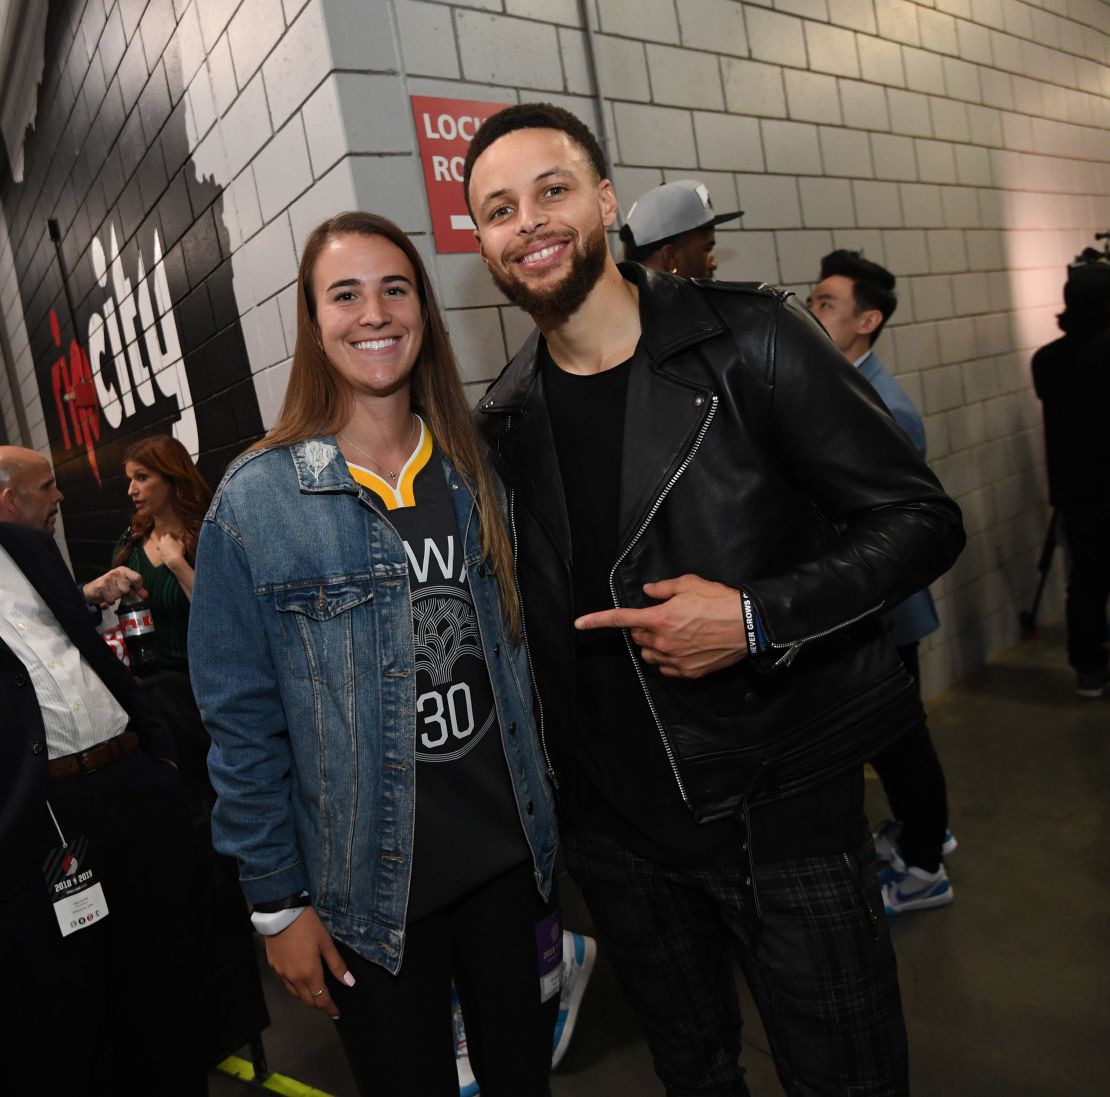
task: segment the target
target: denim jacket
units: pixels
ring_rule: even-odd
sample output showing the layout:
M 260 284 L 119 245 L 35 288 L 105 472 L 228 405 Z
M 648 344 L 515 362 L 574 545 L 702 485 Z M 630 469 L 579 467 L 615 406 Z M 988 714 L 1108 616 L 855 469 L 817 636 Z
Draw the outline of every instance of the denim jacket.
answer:
M 411 869 L 415 800 L 415 669 L 408 569 L 403 543 L 372 495 L 354 482 L 332 436 L 245 455 L 230 467 L 210 506 L 199 540 L 189 636 L 190 667 L 194 690 L 212 740 L 208 766 L 218 797 L 212 818 L 216 849 L 238 858 L 242 887 L 251 902 L 273 901 L 305 890 L 329 931 L 359 954 L 395 973 L 401 965 Z M 470 488 L 448 460 L 444 461 L 521 824 L 532 854 L 536 886 L 545 899 L 549 893 L 557 838 L 553 802 L 533 722 L 530 680 L 525 654 L 504 631 L 496 577 L 482 556 L 476 507 Z

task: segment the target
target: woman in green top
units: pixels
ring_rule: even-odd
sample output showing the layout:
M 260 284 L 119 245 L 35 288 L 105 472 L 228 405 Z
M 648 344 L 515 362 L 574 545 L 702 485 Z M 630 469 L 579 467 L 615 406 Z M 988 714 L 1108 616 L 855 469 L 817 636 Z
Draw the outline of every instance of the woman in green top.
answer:
M 178 764 L 193 824 L 194 862 L 191 868 L 197 892 L 206 898 L 191 910 L 191 933 L 204 944 L 196 973 L 199 1003 L 221 1000 L 220 1011 L 201 1011 L 195 1019 L 193 1038 L 199 1059 L 211 1067 L 226 1054 L 226 1048 L 252 1040 L 269 1022 L 252 940 L 251 926 L 240 888 L 234 860 L 216 855 L 211 844 L 210 812 L 215 796 L 207 775 L 206 758 L 210 742 L 187 677 L 187 635 L 197 539 L 212 493 L 184 446 L 172 436 L 162 434 L 145 438 L 131 445 L 124 454 L 124 468 L 134 514 L 130 528 L 116 547 L 113 563 L 129 566 L 141 574 L 154 621 L 160 671 L 143 679 L 144 701 L 158 712 L 172 732 L 178 750 Z
M 136 442 L 125 452 L 124 469 L 129 481 L 128 495 L 136 511 L 130 528 L 118 546 L 112 564 L 125 564 L 139 572 L 148 591 L 161 669 L 184 670 L 187 666 L 187 626 L 194 575 L 193 564 L 198 534 L 212 494 L 184 446 L 170 435 L 155 435 Z

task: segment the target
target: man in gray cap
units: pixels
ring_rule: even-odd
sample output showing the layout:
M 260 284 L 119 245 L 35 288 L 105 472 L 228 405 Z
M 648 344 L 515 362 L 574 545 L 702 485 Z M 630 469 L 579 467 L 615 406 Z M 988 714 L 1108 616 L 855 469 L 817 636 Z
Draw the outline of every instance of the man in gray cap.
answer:
M 646 193 L 630 208 L 619 234 L 624 244 L 624 258 L 654 269 L 665 271 L 687 278 L 712 278 L 717 267 L 715 253 L 715 225 L 742 217 L 743 211 L 715 214 L 707 188 L 698 180 L 684 179 L 664 184 Z

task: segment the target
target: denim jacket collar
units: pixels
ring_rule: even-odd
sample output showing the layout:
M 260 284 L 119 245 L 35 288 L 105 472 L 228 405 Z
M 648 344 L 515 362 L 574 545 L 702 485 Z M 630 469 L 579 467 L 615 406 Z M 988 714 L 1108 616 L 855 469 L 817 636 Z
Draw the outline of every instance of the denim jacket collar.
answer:
M 293 444 L 290 449 L 299 485 L 301 491 L 310 493 L 343 491 L 353 494 L 358 494 L 358 487 L 351 475 L 334 435 L 329 434 Z
M 311 493 L 325 493 L 339 491 L 360 495 L 359 486 L 352 477 L 334 435 L 328 434 L 296 443 L 289 447 L 297 477 L 300 491 Z M 458 482 L 466 489 L 471 500 L 476 496 L 476 486 L 457 469 L 446 454 L 442 454 L 442 460 L 447 470 L 449 483 Z

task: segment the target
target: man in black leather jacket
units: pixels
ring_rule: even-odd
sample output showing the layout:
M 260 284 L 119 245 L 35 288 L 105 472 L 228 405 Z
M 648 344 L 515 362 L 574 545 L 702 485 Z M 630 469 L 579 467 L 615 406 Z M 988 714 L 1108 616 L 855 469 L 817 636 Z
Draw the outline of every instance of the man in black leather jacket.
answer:
M 479 404 L 479 419 L 507 486 L 526 641 L 532 657 L 543 744 L 557 786 L 565 856 L 627 995 L 645 1026 L 657 1073 L 673 1094 L 744 1094 L 739 1015 L 729 956 L 738 955 L 764 1021 L 782 1083 L 789 1094 L 895 1095 L 907 1092 L 907 1056 L 897 980 L 863 809 L 862 761 L 922 718 L 920 703 L 883 629 L 880 613 L 948 569 L 964 542 L 959 512 L 877 399 L 800 303 L 764 286 L 690 282 L 612 261 L 604 233 L 617 214 L 598 143 L 577 118 L 547 104 L 522 104 L 489 118 L 472 142 L 463 177 L 483 259 L 500 289 L 533 317 L 538 327 Z

